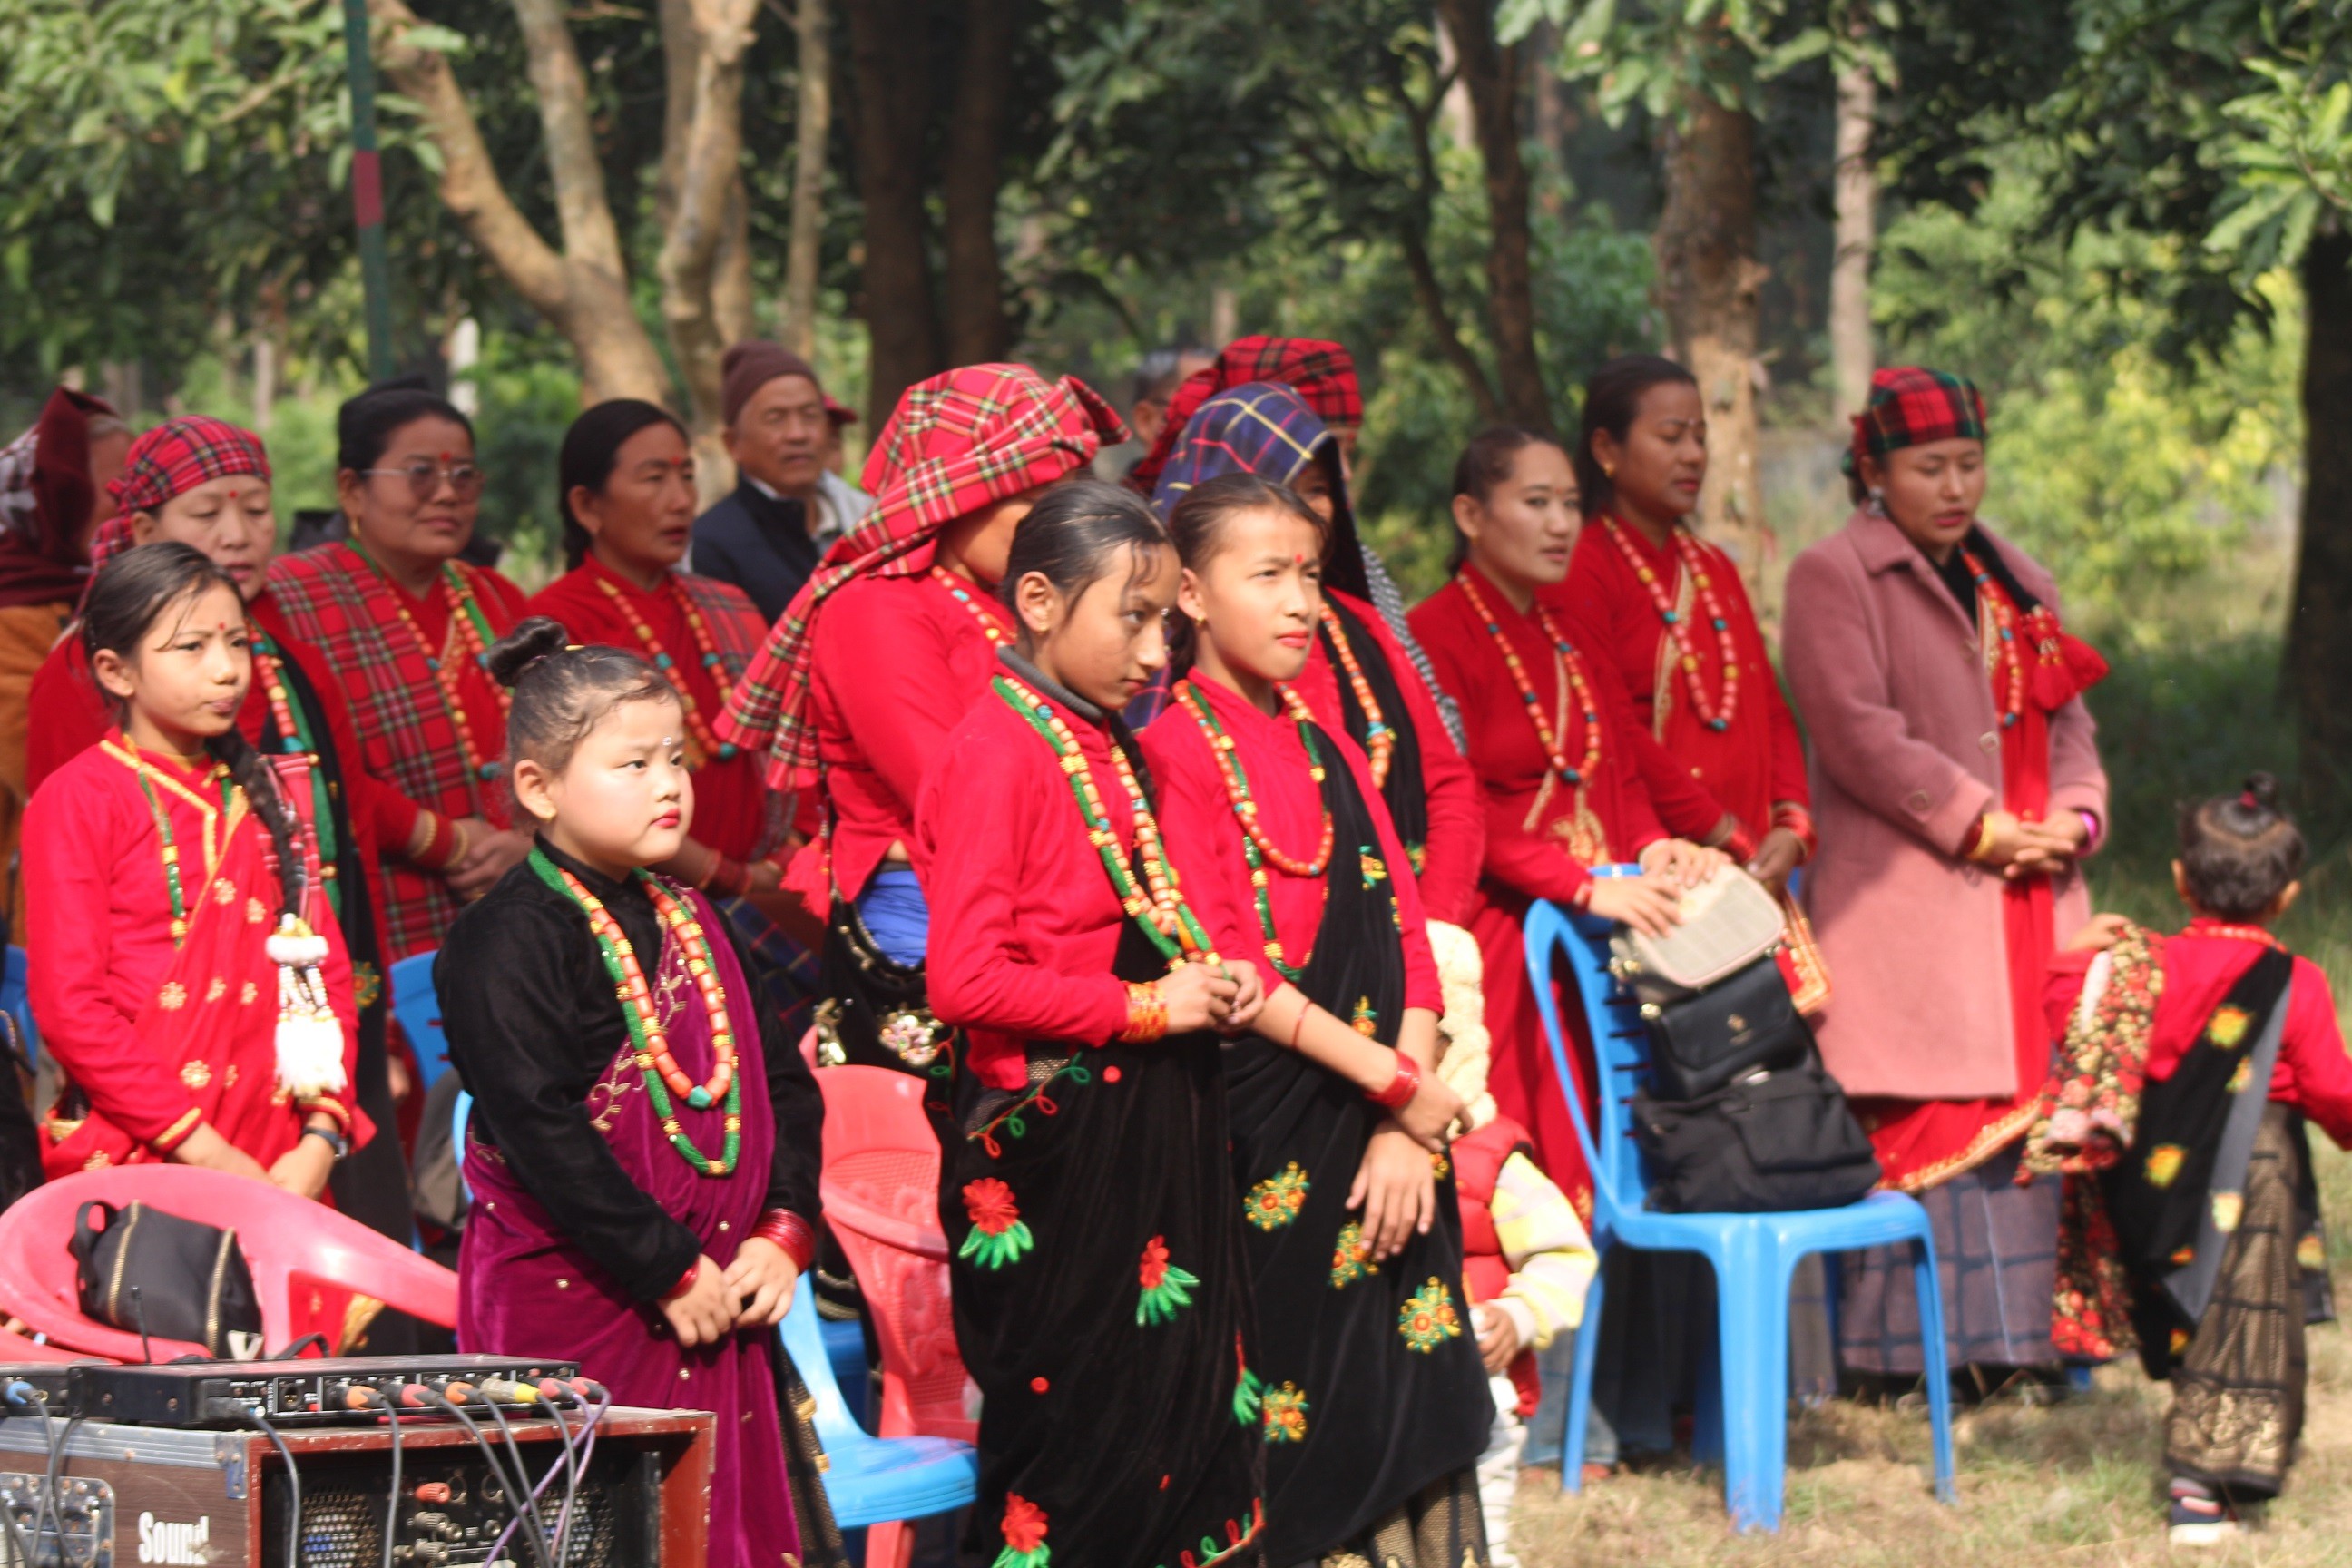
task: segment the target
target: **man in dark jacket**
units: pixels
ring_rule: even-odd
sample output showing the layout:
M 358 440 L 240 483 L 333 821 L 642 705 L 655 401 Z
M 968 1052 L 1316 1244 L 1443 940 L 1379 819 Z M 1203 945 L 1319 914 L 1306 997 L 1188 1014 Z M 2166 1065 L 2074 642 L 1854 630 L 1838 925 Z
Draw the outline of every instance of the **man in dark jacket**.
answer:
M 693 531 L 692 564 L 694 571 L 742 587 L 767 620 L 775 621 L 808 579 L 828 546 L 870 509 L 870 499 L 827 470 L 824 463 L 834 435 L 826 399 L 812 366 L 773 342 L 750 340 L 729 348 L 722 363 L 723 438 L 740 473 L 736 489 L 697 520 Z

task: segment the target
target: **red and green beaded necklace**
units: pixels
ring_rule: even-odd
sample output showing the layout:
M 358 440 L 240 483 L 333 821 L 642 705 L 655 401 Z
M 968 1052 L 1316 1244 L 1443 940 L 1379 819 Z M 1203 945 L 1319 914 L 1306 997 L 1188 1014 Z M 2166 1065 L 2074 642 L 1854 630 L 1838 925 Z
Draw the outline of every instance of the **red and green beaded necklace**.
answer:
M 148 805 L 159 841 L 159 852 L 171 907 L 170 931 L 175 950 L 184 944 L 188 930 L 188 906 L 181 864 L 180 851 L 167 813 L 154 791 L 153 779 L 160 777 L 167 788 L 189 802 L 210 818 L 215 811 L 211 803 L 165 774 L 162 774 L 141 755 L 137 744 L 126 734 L 116 756 L 131 768 Z M 226 766 L 215 761 L 205 779 L 221 793 L 221 813 L 231 813 L 237 788 Z
M 1114 764 L 1129 801 L 1146 883 L 1139 883 L 1122 854 L 1085 753 L 1051 702 L 1013 678 L 999 674 L 991 684 L 995 693 L 1052 746 L 1097 850 L 1127 915 L 1135 920 L 1173 969 L 1191 960 L 1215 966 L 1221 962 L 1207 935 L 1179 891 L 1175 873 L 1168 862 L 1157 824 L 1130 766 L 1118 745 L 1111 748 Z
M 741 1094 L 732 1026 L 709 942 L 698 918 L 657 879 L 639 868 L 632 873 L 647 894 L 667 935 L 678 943 L 708 1015 L 715 1065 L 707 1084 L 694 1085 L 671 1055 L 645 973 L 623 929 L 603 902 L 572 873 L 556 866 L 536 847 L 528 857 L 534 873 L 548 886 L 565 895 L 586 914 L 609 975 L 613 978 L 642 1079 L 664 1131 L 673 1148 L 702 1176 L 723 1177 L 733 1173 L 740 1154 Z M 723 1156 L 714 1162 L 696 1146 L 678 1121 L 672 1093 L 698 1110 L 723 1103 L 725 1139 Z
M 1303 862 L 1286 856 L 1272 841 L 1258 822 L 1258 810 L 1234 742 L 1196 683 L 1188 678 L 1178 688 L 1179 698 L 1191 710 L 1214 756 L 1233 814 L 1244 830 L 1243 846 L 1266 956 L 1279 973 L 1296 984 L 1304 970 L 1288 964 L 1274 921 L 1265 862 L 1270 859 L 1288 877 L 1321 879 L 1329 863 L 1335 842 L 1335 826 L 1328 805 L 1323 805 L 1320 843 L 1314 858 Z M 1310 775 L 1319 790 L 1327 773 L 1307 726 L 1312 719 L 1303 700 L 1289 687 L 1276 687 L 1306 749 Z

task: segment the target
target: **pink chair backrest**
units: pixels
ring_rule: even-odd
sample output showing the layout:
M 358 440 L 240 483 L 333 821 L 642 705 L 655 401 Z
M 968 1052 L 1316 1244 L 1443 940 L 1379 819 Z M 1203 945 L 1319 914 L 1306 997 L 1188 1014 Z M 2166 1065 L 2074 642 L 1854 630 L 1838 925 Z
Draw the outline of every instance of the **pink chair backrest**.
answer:
M 92 1360 L 89 1354 L 35 1341 L 4 1328 L 0 1328 L 0 1363 L 63 1363 Z
M 946 1237 L 940 1234 L 938 1211 L 939 1147 L 920 1103 L 922 1084 L 909 1075 L 871 1067 L 844 1066 L 819 1072 L 826 1103 L 824 1194 L 827 1217 L 849 1258 L 873 1317 L 883 1361 L 883 1396 L 877 1436 L 940 1436 L 973 1442 L 977 1427 L 964 1403 L 968 1380 L 955 1341 Z
M 265 1342 L 274 1351 L 293 1340 L 301 1301 L 320 1285 L 365 1295 L 432 1323 L 454 1327 L 457 1311 L 457 1275 L 325 1205 L 297 1197 L 264 1182 L 182 1165 L 137 1164 L 79 1173 L 36 1188 L 0 1215 L 0 1303 L 51 1340 L 73 1349 L 121 1361 L 146 1360 L 139 1335 L 94 1322 L 79 1313 L 75 1263 L 68 1247 L 80 1205 L 96 1200 L 121 1207 L 141 1201 L 155 1210 L 235 1230 L 261 1300 Z M 204 1352 L 203 1347 L 154 1340 L 153 1359 Z

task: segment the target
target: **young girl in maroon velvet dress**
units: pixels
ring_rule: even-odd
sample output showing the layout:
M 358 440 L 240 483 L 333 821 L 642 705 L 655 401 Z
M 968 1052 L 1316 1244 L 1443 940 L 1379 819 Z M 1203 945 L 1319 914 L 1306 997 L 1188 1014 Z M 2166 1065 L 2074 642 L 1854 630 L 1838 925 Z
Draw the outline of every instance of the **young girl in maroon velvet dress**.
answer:
M 1241 1198 L 1233 1177 L 1218 1028 L 1247 1027 L 1263 1001 L 1255 966 L 1213 946 L 1160 837 L 1150 778 L 1118 711 L 1167 662 L 1161 626 L 1179 578 L 1164 530 L 1141 500 L 1119 487 L 1078 481 L 1051 490 L 1016 529 L 1002 584 L 1020 641 L 998 651 L 999 674 L 941 750 L 917 804 L 915 858 L 930 900 L 930 1001 L 942 1020 L 968 1030 L 941 1171 L 941 1220 L 958 1248 L 952 1268 L 956 1331 L 964 1363 L 984 1394 L 979 1436 L 981 1481 L 966 1555 L 1002 1568 L 1192 1568 L 1262 1562 L 1261 1398 L 1247 1337 L 1249 1281 Z
M 464 1164 L 472 1201 L 460 1258 L 459 1342 L 467 1351 L 572 1359 L 625 1405 L 710 1409 L 719 1416 L 711 1498 L 709 1568 L 837 1563 L 840 1545 L 817 1480 L 818 1457 L 789 1367 L 779 1408 L 775 1332 L 814 1251 L 823 1106 L 810 1072 L 751 983 L 755 966 L 704 894 L 644 870 L 676 857 L 691 828 L 694 802 L 683 710 L 673 686 L 644 658 L 612 647 L 570 647 L 559 624 L 529 619 L 491 652 L 492 673 L 511 689 L 509 769 L 518 806 L 539 826 L 532 851 L 455 923 L 436 971 L 452 1060 L 476 1100 Z
M 1464 1293 L 1461 1220 L 1443 1138 L 1461 1101 L 1435 1075 L 1436 1021 L 1444 1003 L 1415 877 L 1364 754 L 1342 730 L 1320 723 L 1297 689 L 1319 618 L 1323 530 L 1316 514 L 1293 492 L 1249 473 L 1226 473 L 1188 491 L 1169 524 L 1184 568 L 1177 678 L 1168 710 L 1149 729 L 1144 750 L 1165 790 L 1167 832 L 1201 879 L 1194 895 L 1222 951 L 1265 959 L 1273 986 L 1253 1037 L 1224 1051 L 1234 1171 L 1242 1189 L 1265 1395 L 1270 1562 L 1370 1561 L 1399 1568 L 1480 1568 L 1488 1555 L 1475 1473 L 1493 1412 Z

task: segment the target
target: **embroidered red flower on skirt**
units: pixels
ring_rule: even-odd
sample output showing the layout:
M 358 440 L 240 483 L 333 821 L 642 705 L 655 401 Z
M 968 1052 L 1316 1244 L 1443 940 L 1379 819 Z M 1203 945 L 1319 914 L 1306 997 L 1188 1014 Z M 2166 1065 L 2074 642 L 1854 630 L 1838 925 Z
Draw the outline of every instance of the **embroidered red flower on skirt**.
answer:
M 967 1184 L 961 1192 L 968 1213 L 975 1226 L 986 1236 L 998 1236 L 1011 1228 L 1019 1220 L 1019 1211 L 1013 1191 L 1006 1183 L 995 1177 L 982 1177 Z
M 1015 1494 L 1008 1494 L 1002 1531 L 1007 1544 L 1021 1552 L 1033 1551 L 1045 1541 L 1047 1531 L 1047 1515 L 1036 1504 Z

